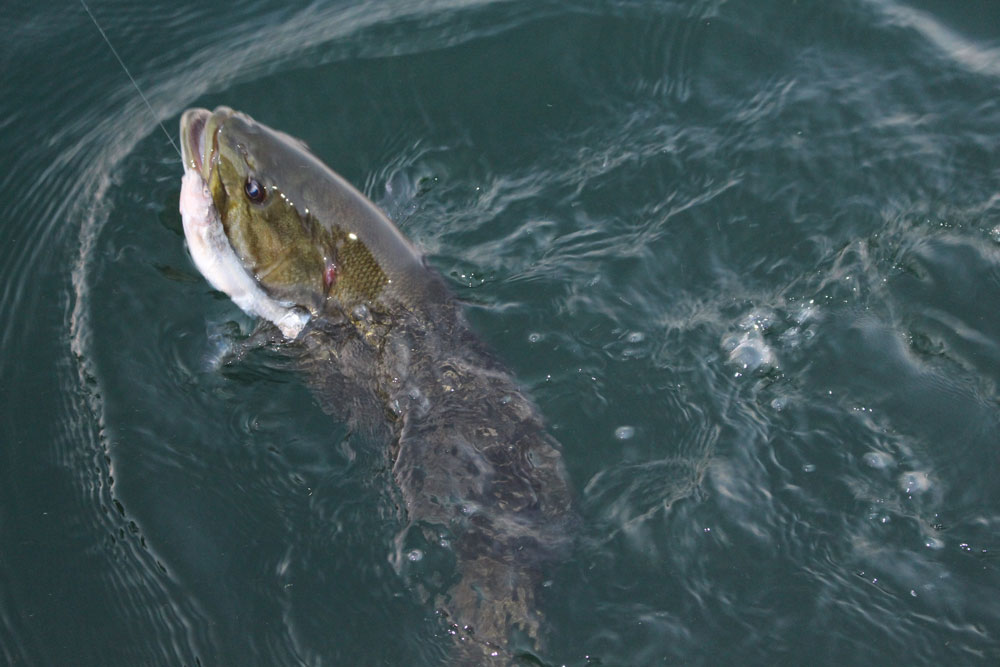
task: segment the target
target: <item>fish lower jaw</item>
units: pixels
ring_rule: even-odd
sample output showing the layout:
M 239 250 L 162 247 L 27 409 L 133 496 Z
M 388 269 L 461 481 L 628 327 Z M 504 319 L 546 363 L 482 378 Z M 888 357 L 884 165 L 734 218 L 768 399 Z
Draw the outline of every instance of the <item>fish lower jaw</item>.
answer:
M 238 306 L 248 314 L 266 319 L 278 327 L 284 336 L 290 339 L 295 339 L 309 321 L 310 315 L 293 306 L 276 300 L 267 295 L 242 264 L 227 238 L 207 185 L 201 175 L 194 168 L 185 168 L 182 184 L 179 207 L 189 251 L 198 270 L 214 288 L 226 294 Z

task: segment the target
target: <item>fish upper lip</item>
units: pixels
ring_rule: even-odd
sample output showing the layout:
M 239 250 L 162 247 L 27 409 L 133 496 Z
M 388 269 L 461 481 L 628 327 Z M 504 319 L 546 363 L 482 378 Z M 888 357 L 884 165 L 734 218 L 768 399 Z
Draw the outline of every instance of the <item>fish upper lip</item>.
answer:
M 203 108 L 190 108 L 181 115 L 180 130 L 182 157 L 185 169 L 193 169 L 199 172 L 204 179 L 208 182 L 218 149 L 218 134 L 226 121 L 238 113 L 226 106 L 219 106 L 213 112 Z
M 206 109 L 196 108 L 186 110 L 180 120 L 180 132 L 182 155 L 185 168 L 193 168 L 205 177 L 206 168 L 205 161 L 206 135 L 205 128 L 212 113 Z

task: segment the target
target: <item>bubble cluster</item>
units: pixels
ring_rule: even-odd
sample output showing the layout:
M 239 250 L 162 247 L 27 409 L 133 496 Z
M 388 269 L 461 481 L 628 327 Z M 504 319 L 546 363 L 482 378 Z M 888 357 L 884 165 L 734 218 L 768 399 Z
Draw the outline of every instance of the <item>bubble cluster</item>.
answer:
M 739 367 L 741 372 L 750 373 L 778 368 L 779 362 L 776 347 L 791 350 L 798 348 L 804 340 L 810 340 L 815 334 L 814 326 L 810 324 L 817 317 L 817 308 L 811 300 L 793 310 L 783 311 L 761 307 L 754 308 L 739 320 L 736 324 L 737 331 L 732 331 L 723 336 L 721 345 L 728 355 L 728 362 Z

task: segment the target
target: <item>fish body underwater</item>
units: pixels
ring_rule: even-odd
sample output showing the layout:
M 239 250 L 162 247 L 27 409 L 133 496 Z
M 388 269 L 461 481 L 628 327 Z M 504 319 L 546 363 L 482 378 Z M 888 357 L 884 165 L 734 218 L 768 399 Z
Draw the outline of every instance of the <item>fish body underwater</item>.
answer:
M 468 327 L 460 306 L 440 275 L 426 265 L 418 251 L 373 203 L 319 160 L 301 142 L 224 106 L 212 111 L 191 108 L 181 116 L 181 137 L 184 166 L 180 205 L 188 247 L 196 265 L 210 283 L 248 313 L 273 323 L 281 333 L 281 342 L 326 409 L 356 424 L 381 423 L 404 512 L 402 536 L 417 530 L 431 543 L 445 542 L 454 554 L 454 572 L 436 593 L 425 592 L 446 619 L 455 644 L 449 656 L 452 664 L 501 665 L 517 661 L 511 638 L 514 632 L 540 643 L 541 619 L 536 600 L 543 565 L 566 554 L 576 517 L 558 443 L 547 432 L 540 414 L 504 367 Z

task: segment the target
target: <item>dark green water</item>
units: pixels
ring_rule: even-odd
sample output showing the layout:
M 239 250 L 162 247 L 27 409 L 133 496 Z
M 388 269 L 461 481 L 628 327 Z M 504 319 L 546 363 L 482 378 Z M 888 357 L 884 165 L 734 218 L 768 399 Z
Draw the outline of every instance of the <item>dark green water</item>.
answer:
M 755 664 L 995 664 L 1000 652 L 1000 11 L 996 3 L 919 0 L 616 2 L 503 2 L 241 3 L 220 9 L 193 2 L 95 3 L 92 8 L 172 135 L 185 107 L 228 104 L 305 140 L 316 153 L 385 208 L 469 304 L 469 316 L 536 400 L 562 446 L 584 520 L 572 557 L 552 572 L 544 590 L 546 661 L 552 665 Z M 4 4 L 0 24 L 0 152 L 3 156 L 0 270 L 0 663 L 42 665 L 434 665 L 443 662 L 450 638 L 397 571 L 399 521 L 381 442 L 363 441 L 329 418 L 276 351 L 222 363 L 253 323 L 199 276 L 186 253 L 177 206 L 181 161 L 78 3 Z

